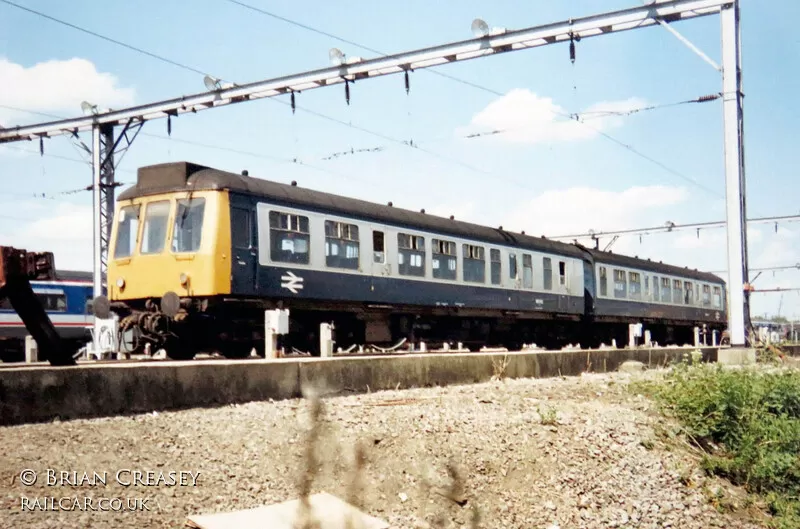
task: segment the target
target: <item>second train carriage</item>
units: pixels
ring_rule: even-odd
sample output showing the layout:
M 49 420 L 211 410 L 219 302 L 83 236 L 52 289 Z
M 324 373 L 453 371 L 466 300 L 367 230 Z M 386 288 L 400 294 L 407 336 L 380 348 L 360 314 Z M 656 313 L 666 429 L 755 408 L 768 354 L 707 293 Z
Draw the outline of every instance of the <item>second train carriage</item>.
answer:
M 686 330 L 699 323 L 725 326 L 724 307 L 720 319 L 705 316 L 705 307 L 684 303 L 678 311 L 651 297 L 610 297 L 599 275 L 603 263 L 624 267 L 626 275 L 640 269 L 673 274 L 677 281 L 703 281 L 709 288 L 725 286 L 721 278 L 474 224 L 316 191 L 181 162 L 140 168 L 136 185 L 119 195 L 109 259 L 108 299 L 98 300 L 98 307 L 110 307 L 122 316 L 122 326 L 166 347 L 172 357 L 190 357 L 200 348 L 215 347 L 232 357 L 263 348 L 263 310 L 276 307 L 291 309 L 291 325 L 287 345 L 314 349 L 320 321 L 335 322 L 337 343 L 390 343 L 403 338 L 517 346 L 524 342 L 558 346 L 577 334 L 592 344 L 611 340 L 629 323 L 651 318 L 668 329 Z
M 31 281 L 31 287 L 45 310 L 59 336 L 70 351 L 74 353 L 91 340 L 91 330 L 93 326 L 92 301 L 93 291 L 92 274 L 88 272 L 63 270 L 56 273 L 56 279 L 51 281 Z M 25 357 L 25 339 L 29 334 L 24 324 L 13 308 L 7 297 L 0 300 L 0 360 L 7 362 L 23 361 Z

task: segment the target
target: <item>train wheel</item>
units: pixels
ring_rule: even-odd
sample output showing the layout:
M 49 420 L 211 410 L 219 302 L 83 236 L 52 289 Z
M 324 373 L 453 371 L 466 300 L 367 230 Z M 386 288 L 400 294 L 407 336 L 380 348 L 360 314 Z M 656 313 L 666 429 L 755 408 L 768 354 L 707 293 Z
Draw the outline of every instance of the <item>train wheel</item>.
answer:
M 192 360 L 196 353 L 196 349 L 183 340 L 174 339 L 170 339 L 164 344 L 164 348 L 168 357 L 173 360 Z
M 227 358 L 234 359 L 248 358 L 255 345 L 251 342 L 231 342 L 221 345 L 221 354 Z

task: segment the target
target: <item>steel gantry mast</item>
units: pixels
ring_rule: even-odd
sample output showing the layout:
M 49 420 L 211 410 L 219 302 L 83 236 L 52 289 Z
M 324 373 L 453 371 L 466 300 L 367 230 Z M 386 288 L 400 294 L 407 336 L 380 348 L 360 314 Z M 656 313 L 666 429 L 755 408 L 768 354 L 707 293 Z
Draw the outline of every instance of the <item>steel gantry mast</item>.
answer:
M 646 0 L 646 5 L 517 30 L 497 29 L 489 30 L 485 23 L 474 25 L 476 38 L 371 59 L 347 58 L 340 54 L 338 63 L 331 67 L 239 85 L 223 84 L 218 80 L 206 76 L 205 82 L 210 91 L 122 109 L 99 112 L 93 111 L 93 115 L 38 124 L 0 129 L 0 142 L 28 141 L 91 130 L 93 135 L 92 160 L 93 164 L 95 208 L 95 290 L 102 288 L 108 249 L 110 220 L 113 216 L 115 151 L 120 142 L 114 140 L 114 127 L 123 126 L 126 131 L 138 130 L 144 122 L 262 98 L 291 94 L 294 102 L 294 93 L 341 83 L 348 83 L 381 76 L 411 71 L 504 53 L 560 43 L 571 43 L 592 37 L 657 25 L 665 26 L 680 21 L 717 14 L 721 15 L 723 59 L 723 100 L 725 128 L 725 159 L 728 241 L 729 288 L 731 345 L 744 345 L 744 279 L 747 275 L 746 255 L 743 152 L 741 119 L 742 115 L 739 15 L 738 0 Z M 671 32 L 712 65 L 717 66 L 685 39 L 669 28 Z

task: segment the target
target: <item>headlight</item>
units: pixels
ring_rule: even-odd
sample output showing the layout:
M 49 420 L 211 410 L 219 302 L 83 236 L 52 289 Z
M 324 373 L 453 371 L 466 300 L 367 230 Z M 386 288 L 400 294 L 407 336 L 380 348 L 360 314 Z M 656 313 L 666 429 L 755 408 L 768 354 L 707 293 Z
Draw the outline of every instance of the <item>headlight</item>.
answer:
M 116 282 L 117 287 L 121 289 L 124 288 L 125 284 L 125 282 L 124 278 L 120 277 L 119 277 Z
M 179 279 L 180 279 L 180 283 L 182 286 L 186 286 L 189 280 L 189 276 L 185 273 L 181 273 Z

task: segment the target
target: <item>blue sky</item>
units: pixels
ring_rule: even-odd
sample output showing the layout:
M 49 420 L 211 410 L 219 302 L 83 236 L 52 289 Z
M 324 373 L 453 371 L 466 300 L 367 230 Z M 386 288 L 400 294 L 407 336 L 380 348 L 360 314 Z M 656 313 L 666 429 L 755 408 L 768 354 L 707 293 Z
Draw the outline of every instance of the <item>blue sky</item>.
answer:
M 578 42 L 574 66 L 565 44 L 450 65 L 436 69 L 490 89 L 480 90 L 425 71 L 412 73 L 410 94 L 406 95 L 400 75 L 351 84 L 351 105 L 345 105 L 343 85 L 298 94 L 297 105 L 346 124 L 341 124 L 269 99 L 172 119 L 172 139 L 166 139 L 166 121 L 148 122 L 119 167 L 117 179 L 132 183 L 139 165 L 186 160 L 284 182 L 295 180 L 302 186 L 447 215 L 484 224 L 549 235 L 698 222 L 724 220 L 724 180 L 721 102 L 673 106 L 621 117 L 592 119 L 586 122 L 670 168 L 676 175 L 586 128 L 552 114 L 670 104 L 721 91 L 721 76 L 664 29 L 655 27 Z M 232 82 L 245 82 L 328 66 L 328 50 L 335 45 L 349 56 L 373 57 L 372 53 L 252 11 L 225 0 L 198 0 L 189 4 L 176 0 L 98 3 L 13 0 L 26 6 Z M 202 76 L 72 29 L 0 2 L 0 77 L 13 80 L 0 85 L 0 105 L 65 116 L 78 116 L 83 99 L 112 109 L 204 90 Z M 800 87 L 800 43 L 789 24 L 800 15 L 800 2 L 743 0 L 742 19 L 748 216 L 752 217 L 797 214 L 795 125 L 800 115 L 794 96 Z M 480 16 L 492 26 L 519 28 L 633 6 L 638 0 L 581 1 L 343 2 L 242 0 L 259 8 L 388 53 L 469 38 L 471 20 Z M 59 267 L 91 269 L 91 194 L 58 194 L 90 185 L 92 175 L 75 146 L 65 136 L 45 142 L 46 157 L 38 157 L 38 145 L 20 143 L 0 148 L 0 176 L 6 184 L 0 195 L 0 240 L 23 248 L 54 250 Z M 612 250 L 705 270 L 726 269 L 724 229 L 644 236 L 620 237 Z M 750 229 L 750 267 L 791 265 L 800 261 L 798 223 L 781 223 L 776 233 L 773 225 L 753 224 Z M 719 16 L 676 24 L 676 29 L 720 63 Z M 754 294 L 752 312 L 800 316 L 800 293 Z M 800 287 L 800 269 L 762 273 L 756 287 Z M 37 122 L 47 118 L 0 107 L 0 126 Z M 465 140 L 465 133 L 507 127 L 505 134 Z M 335 152 L 375 148 L 380 150 L 323 160 Z M 411 139 L 428 152 L 400 144 Z M 295 157 L 316 169 L 289 163 Z M 32 198 L 38 191 L 54 195 L 49 198 Z

